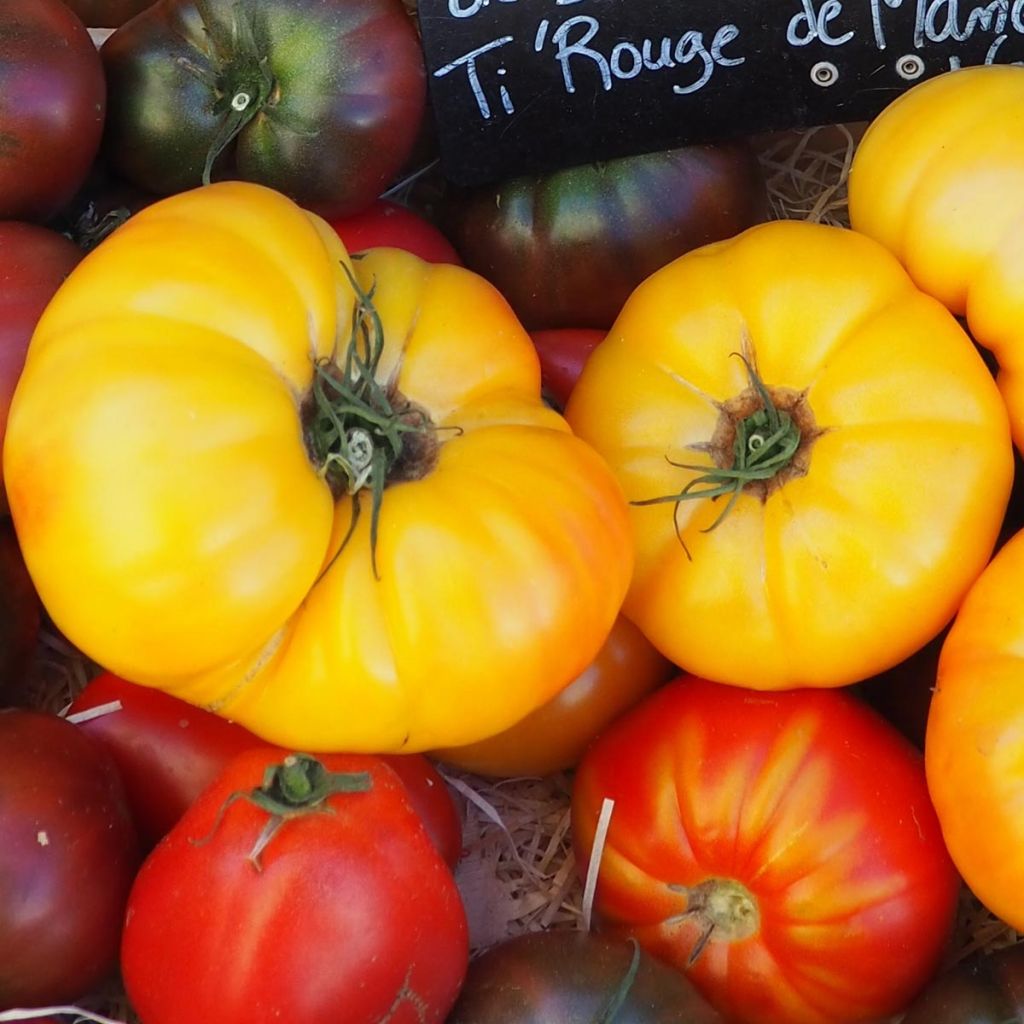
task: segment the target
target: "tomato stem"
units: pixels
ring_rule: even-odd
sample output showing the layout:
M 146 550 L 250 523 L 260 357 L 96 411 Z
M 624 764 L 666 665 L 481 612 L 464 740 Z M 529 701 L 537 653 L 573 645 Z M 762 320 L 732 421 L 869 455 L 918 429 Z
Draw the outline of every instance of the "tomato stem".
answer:
M 258 40 L 253 22 L 238 3 L 231 7 L 231 26 L 226 32 L 214 18 L 206 0 L 196 0 L 197 10 L 211 45 L 214 67 L 212 71 L 200 68 L 190 62 L 180 63 L 202 80 L 217 95 L 211 111 L 221 118 L 207 151 L 202 177 L 203 185 L 210 185 L 214 163 L 218 158 L 265 106 L 275 91 L 276 83 L 269 66 L 267 47 Z
M 665 924 L 674 924 L 691 917 L 697 921 L 701 930 L 687 961 L 688 968 L 697 962 L 709 941 L 713 938 L 728 942 L 740 941 L 754 935 L 760 927 L 760 913 L 756 898 L 745 886 L 733 879 L 709 878 L 692 887 L 679 884 L 668 884 L 669 890 L 687 895 L 687 906 L 684 911 L 666 920 Z
M 679 462 L 665 456 L 670 465 L 696 473 L 679 492 L 651 498 L 631 501 L 636 507 L 667 503 L 674 504 L 673 520 L 677 536 L 686 551 L 678 516 L 683 501 L 709 499 L 713 501 L 728 495 L 727 502 L 711 524 L 700 531 L 708 534 L 719 526 L 731 512 L 744 488 L 776 480 L 791 467 L 804 439 L 804 432 L 798 419 L 789 409 L 781 408 L 758 374 L 751 359 L 740 353 L 731 353 L 744 362 L 750 383 L 750 393 L 741 397 L 750 408 L 737 417 L 728 408 L 723 408 L 732 442 L 718 451 L 713 442 L 703 447 L 710 451 L 717 464 L 702 465 Z M 809 417 L 809 410 L 804 410 L 804 419 Z
M 203 845 L 213 838 L 230 806 L 239 800 L 248 801 L 270 815 L 247 857 L 257 871 L 262 871 L 260 855 L 285 822 L 312 813 L 335 813 L 326 800 L 334 794 L 365 792 L 373 786 L 369 772 L 331 772 L 316 758 L 304 753 L 289 754 L 282 762 L 267 766 L 261 785 L 251 790 L 233 792 L 221 806 L 209 833 L 201 839 L 190 839 L 193 845 Z
M 436 430 L 427 412 L 404 397 L 395 387 L 382 385 L 376 378 L 384 348 L 384 330 L 370 293 L 363 290 L 346 264 L 342 265 L 356 295 L 350 337 L 343 360 L 322 360 L 316 363 L 310 405 L 305 418 L 307 443 L 321 474 L 336 495 L 349 494 L 353 498 L 350 524 L 338 551 L 343 550 L 354 531 L 361 509 L 361 494 L 368 489 L 371 501 L 370 545 L 374 578 L 379 578 L 376 560 L 377 536 L 384 489 L 390 481 L 420 479 L 434 464 L 437 449 Z

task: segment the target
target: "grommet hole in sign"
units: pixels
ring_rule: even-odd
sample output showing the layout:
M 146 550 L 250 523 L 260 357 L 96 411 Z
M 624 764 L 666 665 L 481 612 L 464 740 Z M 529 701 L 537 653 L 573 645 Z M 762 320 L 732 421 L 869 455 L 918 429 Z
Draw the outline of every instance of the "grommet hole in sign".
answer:
M 925 71 L 925 64 L 921 57 L 915 54 L 909 54 L 902 57 L 897 61 L 896 68 L 897 74 L 906 81 L 913 81 L 921 77 Z
M 839 73 L 838 69 L 834 63 L 827 61 L 820 61 L 811 68 L 810 78 L 815 84 L 824 87 L 828 87 L 834 85 L 839 79 Z

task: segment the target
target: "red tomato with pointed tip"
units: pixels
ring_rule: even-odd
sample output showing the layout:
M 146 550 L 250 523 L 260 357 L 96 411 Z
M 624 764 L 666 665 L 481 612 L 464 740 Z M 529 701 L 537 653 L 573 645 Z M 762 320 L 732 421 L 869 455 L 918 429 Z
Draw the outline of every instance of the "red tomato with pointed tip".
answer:
M 381 198 L 359 212 L 344 218 L 336 218 L 330 222 L 350 253 L 361 252 L 371 248 L 390 247 L 406 250 L 429 262 L 463 265 L 457 252 L 442 232 L 425 218 L 407 207 Z
M 72 717 L 117 701 L 121 709 L 77 722 L 80 728 L 105 747 L 114 758 L 125 784 L 129 802 L 144 842 L 151 847 L 159 841 L 236 755 L 267 744 L 239 725 L 152 688 L 135 685 L 107 672 L 93 679 L 72 703 L 68 712 Z M 408 789 L 409 797 L 446 862 L 453 868 L 461 856 L 461 820 L 444 780 L 423 755 L 387 755 L 382 757 L 396 772 Z
M 428 836 L 397 775 L 382 759 L 367 755 L 324 755 L 318 760 L 286 758 L 275 748 L 258 748 L 236 757 L 151 854 L 137 876 L 129 901 L 122 947 L 122 973 L 129 1000 L 146 1024 L 278 1024 L 285 1021 L 306 1024 L 440 1024 L 454 1003 L 469 963 L 466 917 L 453 877 Z

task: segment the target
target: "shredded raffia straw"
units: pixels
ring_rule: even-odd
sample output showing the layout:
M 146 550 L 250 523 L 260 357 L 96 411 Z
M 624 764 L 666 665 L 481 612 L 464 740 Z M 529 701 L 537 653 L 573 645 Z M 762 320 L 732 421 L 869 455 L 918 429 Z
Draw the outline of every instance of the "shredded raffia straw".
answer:
M 444 768 L 450 787 L 464 814 L 464 855 L 456 874 L 469 919 L 471 946 L 475 953 L 505 938 L 540 929 L 581 929 L 589 924 L 589 908 L 584 909 L 583 884 L 577 873 L 570 837 L 571 775 L 562 773 L 545 778 L 524 778 L 495 781 Z M 775 134 L 753 140 L 766 177 L 772 216 L 847 226 L 846 181 L 863 124 Z M 98 670 L 50 629 L 41 638 L 35 667 L 28 685 L 26 703 L 59 713 Z M 993 951 L 1023 938 L 989 913 L 965 891 L 948 957 L 949 965 L 976 951 Z M 95 1011 L 79 1015 L 80 1021 L 136 1023 L 122 991 L 115 985 L 85 1003 Z M 0 1022 L 17 1018 L 0 1014 Z
M 584 930 L 590 931 L 592 924 L 594 899 L 606 842 L 615 802 L 608 797 L 602 801 L 584 884 L 582 913 Z
M 60 1005 L 45 1008 L 17 1009 L 0 1012 L 0 1022 L 18 1022 L 32 1020 L 54 1015 L 74 1015 L 75 1024 L 90 1022 L 94 1024 L 122 1024 L 122 1022 L 72 1005 Z

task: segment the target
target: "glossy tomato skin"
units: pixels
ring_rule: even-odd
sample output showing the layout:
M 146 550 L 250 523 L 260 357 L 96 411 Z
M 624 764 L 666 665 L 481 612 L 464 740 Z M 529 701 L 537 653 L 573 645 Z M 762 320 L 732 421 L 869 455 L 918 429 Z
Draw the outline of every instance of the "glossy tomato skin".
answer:
M 1018 944 L 986 955 L 975 955 L 939 976 L 914 1002 L 900 1024 L 1020 1024 L 1024 1019 L 1024 946 Z
M 674 666 L 660 655 L 634 624 L 620 615 L 595 660 L 560 693 L 508 730 L 469 746 L 436 751 L 438 757 L 465 770 L 488 776 L 503 777 L 526 775 L 545 775 L 573 767 L 594 737 L 629 708 L 678 672 Z
M 889 251 L 854 231 L 797 221 L 773 221 L 677 259 L 636 288 L 609 334 L 588 359 L 565 411 L 573 430 L 606 458 L 629 500 L 637 566 L 622 611 L 679 667 L 706 678 L 754 689 L 841 686 L 863 680 L 903 661 L 948 626 L 967 590 L 990 559 L 1007 507 L 1014 467 L 1006 410 L 991 375 L 968 335 L 944 307 L 918 290 Z M 738 439 L 748 432 L 746 454 L 761 436 L 755 424 L 768 416 L 757 381 L 766 392 L 792 446 L 773 449 L 780 463 L 749 483 L 731 477 Z
M 1024 212 L 1024 68 L 1013 65 L 987 65 L 962 69 L 923 81 L 899 97 L 872 122 L 859 145 L 850 171 L 849 214 L 853 228 L 878 240 L 895 254 L 920 288 L 966 319 L 974 339 L 993 352 L 999 366 L 998 384 L 1009 409 L 1014 439 L 1018 449 L 1024 449 L 1024 340 L 1020 326 L 1024 317 L 1024 293 L 1018 285 L 1024 272 L 1024 254 L 1015 225 Z
M 603 800 L 615 801 L 596 889 L 595 909 L 604 928 L 613 934 L 634 935 L 649 952 L 684 971 L 724 1017 L 736 1024 L 825 1024 L 882 1019 L 903 1009 L 937 970 L 952 928 L 960 886 L 929 800 L 920 753 L 870 709 L 837 690 L 805 690 L 763 694 L 683 676 L 651 696 L 596 740 L 575 775 L 572 809 L 575 848 L 581 872 L 587 869 Z
M 571 327 L 609 328 L 633 288 L 652 272 L 688 250 L 732 235 L 761 219 L 765 204 L 764 186 L 754 155 L 744 143 L 695 146 L 574 167 L 547 175 L 518 178 L 470 191 L 450 191 L 439 215 L 441 225 L 467 265 L 497 285 L 529 330 Z
M 93 28 L 116 28 L 153 4 L 156 0 L 63 0 L 64 3 L 76 13 L 86 26 Z
M 0 1008 L 53 1005 L 78 999 L 100 983 L 115 968 L 125 904 L 139 856 L 136 837 L 115 766 L 102 749 L 70 724 L 53 715 L 27 710 L 0 710 L 0 855 Z
M 102 65 L 95 46 L 80 19 L 59 0 L 8 0 L 0 14 L 0 219 L 42 221 L 54 213 L 74 195 L 86 176 L 99 147 L 105 117 L 106 87 Z
M 27 674 L 36 645 L 41 618 L 39 600 L 22 558 L 13 527 L 9 520 L 0 518 L 0 699 L 5 703 L 14 703 L 19 695 L 19 689 Z
M 548 330 L 535 330 L 530 333 L 541 362 L 542 382 L 545 393 L 559 409 L 564 409 L 589 355 L 605 337 L 606 331 L 595 329 L 566 327 Z
M 633 566 L 623 493 L 603 461 L 541 400 L 539 362 L 528 336 L 498 291 L 461 266 L 429 264 L 399 249 L 375 249 L 352 262 L 331 227 L 272 190 L 251 183 L 220 182 L 162 200 L 137 213 L 82 262 L 51 302 L 35 334 L 11 410 L 4 452 L 5 481 L 22 551 L 46 610 L 69 641 L 106 669 L 236 720 L 267 741 L 292 749 L 409 753 L 469 743 L 506 728 L 554 695 L 594 659 L 616 618 Z M 371 300 L 381 328 L 376 385 L 422 413 L 420 434 L 385 475 L 374 537 L 371 488 L 352 494 L 330 472 L 338 463 L 310 440 L 326 421 L 313 415 L 323 372 L 344 375 L 356 299 L 348 270 Z M 81 601 L 88 577 L 102 599 Z
M 47 303 L 82 256 L 81 250 L 61 234 L 43 227 L 22 222 L 0 222 L 0 448 L 5 432 L 10 402 L 22 370 L 31 335 Z M 0 468 L 0 514 L 7 509 L 6 494 L 2 487 L 3 477 Z
M 1024 927 L 1024 874 L 1018 859 L 1004 854 L 1024 840 L 1024 826 L 1015 810 L 1024 792 L 1024 776 L 1017 753 L 1024 716 L 1018 696 L 1024 623 L 1020 602 L 1020 574 L 1024 569 L 1024 532 L 1019 532 L 1002 548 L 969 591 L 943 645 L 939 658 L 937 680 L 928 715 L 925 754 L 929 787 L 950 852 L 969 888 L 990 910 L 1015 928 Z
M 429 262 L 461 265 L 461 261 L 453 246 L 439 229 L 424 217 L 407 207 L 388 200 L 378 199 L 365 208 L 347 217 L 332 219 L 331 224 L 351 254 L 378 247 L 396 247 L 412 253 Z
M 523 934 L 492 947 L 472 962 L 460 995 L 447 1024 L 594 1024 L 623 989 L 625 994 L 620 1007 L 610 1020 L 614 1024 L 721 1024 L 722 1019 L 706 1002 L 682 974 L 663 964 L 630 943 L 589 932 L 555 931 Z M 635 977 L 629 980 L 634 964 L 636 955 Z
M 221 88 L 251 97 L 252 110 L 266 94 L 266 102 L 240 132 L 216 167 L 217 176 L 255 181 L 284 192 L 305 207 L 334 218 L 357 212 L 380 194 L 409 156 L 420 128 L 425 104 L 425 71 L 415 29 L 400 0 L 212 0 L 199 6 L 194 0 L 170 0 L 152 7 L 118 30 L 102 45 L 102 57 L 111 90 L 105 148 L 112 167 L 141 188 L 166 196 L 201 184 L 204 166 L 224 114 L 212 112 Z M 244 54 L 245 42 L 232 41 L 232 23 L 236 10 L 245 37 L 255 40 L 251 59 Z M 208 11 L 215 50 L 211 51 L 200 10 Z M 246 70 L 259 67 L 265 68 L 267 79 Z
M 121 709 L 79 721 L 77 726 L 106 748 L 117 765 L 141 837 L 148 849 L 157 843 L 236 755 L 265 744 L 242 726 L 159 691 L 130 683 L 110 673 L 103 673 L 89 682 L 68 708 L 72 717 L 117 701 Z M 419 755 L 385 755 L 381 758 L 395 770 L 407 789 L 410 800 L 446 862 L 453 868 L 461 856 L 461 819 L 443 779 L 426 758 Z
M 377 758 L 354 755 L 326 755 L 320 760 L 332 772 L 369 772 L 368 791 L 335 793 L 320 810 L 286 819 L 259 855 L 259 868 L 249 859 L 269 814 L 245 799 L 224 806 L 232 795 L 259 786 L 268 767 L 281 762 L 279 751 L 264 748 L 239 755 L 192 807 L 145 862 L 131 891 L 122 946 L 122 974 L 130 1000 L 147 1024 L 182 1024 L 187 1021 L 217 1021 L 221 1024 L 270 1024 L 283 1019 L 311 1024 L 336 1024 L 341 1006 L 346 1024 L 372 1024 L 387 1019 L 438 1024 L 451 1007 L 466 972 L 468 953 L 465 915 L 453 878 L 425 832 L 394 772 Z

